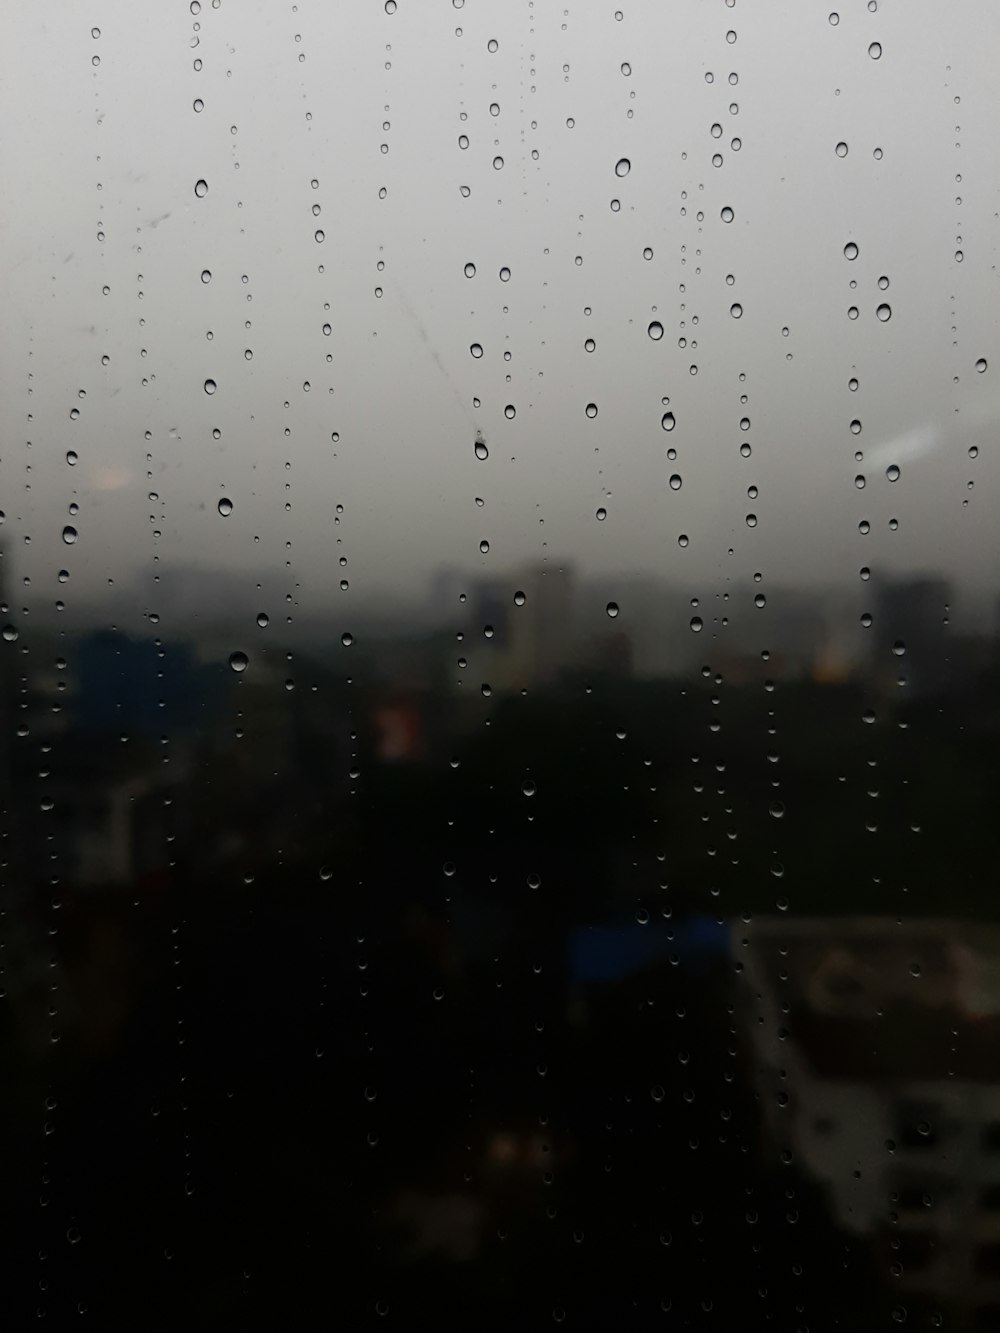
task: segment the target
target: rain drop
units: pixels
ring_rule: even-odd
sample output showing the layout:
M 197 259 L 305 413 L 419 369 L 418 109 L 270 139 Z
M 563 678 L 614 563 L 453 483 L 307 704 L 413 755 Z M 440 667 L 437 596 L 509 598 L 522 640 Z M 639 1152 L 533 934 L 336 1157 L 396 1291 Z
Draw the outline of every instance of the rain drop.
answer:
M 246 670 L 248 663 L 248 658 L 246 654 L 241 651 L 236 651 L 231 654 L 229 658 L 229 665 L 232 671 L 236 673 L 241 673 Z

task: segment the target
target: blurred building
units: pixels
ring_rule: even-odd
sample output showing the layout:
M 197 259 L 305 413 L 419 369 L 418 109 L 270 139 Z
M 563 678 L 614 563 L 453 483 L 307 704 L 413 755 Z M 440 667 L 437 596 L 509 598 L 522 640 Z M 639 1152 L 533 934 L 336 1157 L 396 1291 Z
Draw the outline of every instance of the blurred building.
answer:
M 866 1238 L 893 1273 L 902 1295 L 948 1298 L 969 1319 L 1000 1303 L 1000 954 L 1000 927 L 952 920 L 901 920 L 859 917 L 799 921 L 760 917 L 735 939 L 732 947 L 754 1000 L 745 1006 L 743 1021 L 772 1152 L 785 1149 L 824 1189 L 839 1225 Z

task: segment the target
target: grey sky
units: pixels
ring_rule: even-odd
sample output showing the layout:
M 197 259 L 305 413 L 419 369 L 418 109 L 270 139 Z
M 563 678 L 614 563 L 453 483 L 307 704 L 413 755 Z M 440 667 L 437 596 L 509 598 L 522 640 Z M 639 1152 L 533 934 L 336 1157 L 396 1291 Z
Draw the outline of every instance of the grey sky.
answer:
M 156 609 L 155 564 L 268 572 L 275 598 L 298 580 L 303 615 L 344 618 L 371 598 L 420 594 L 441 565 L 500 574 L 529 560 L 572 561 L 582 572 L 657 575 L 704 599 L 760 570 L 765 585 L 813 581 L 853 587 L 862 563 L 884 572 L 944 568 L 968 596 L 995 586 L 1000 353 L 996 293 L 1000 13 L 992 2 L 843 4 L 836 27 L 827 18 L 835 1 L 625 0 L 572 4 L 400 0 L 393 15 L 376 3 L 145 5 L 9 5 L 3 81 L 3 532 L 13 570 L 41 604 L 139 582 L 147 609 Z M 473 455 L 477 427 L 489 442 L 488 462 Z M 80 532 L 72 548 L 59 539 L 66 522 Z

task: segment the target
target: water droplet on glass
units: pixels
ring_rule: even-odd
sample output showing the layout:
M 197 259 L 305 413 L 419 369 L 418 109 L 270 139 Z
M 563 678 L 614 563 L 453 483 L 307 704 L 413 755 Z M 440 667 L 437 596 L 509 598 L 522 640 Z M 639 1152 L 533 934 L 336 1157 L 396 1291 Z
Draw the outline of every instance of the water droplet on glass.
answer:
M 598 409 L 596 403 L 588 403 L 585 409 L 585 413 L 588 418 L 595 418 L 598 414 Z
M 985 373 L 988 364 L 985 358 L 979 358 L 975 364 L 975 368 L 978 373 Z
M 835 145 L 835 152 L 838 157 L 842 158 L 846 157 L 848 150 L 847 142 L 841 141 Z
M 236 651 L 231 654 L 229 658 L 229 665 L 232 671 L 236 673 L 241 673 L 246 670 L 248 663 L 248 658 L 246 654 L 241 651 Z
M 661 340 L 664 331 L 662 324 L 658 321 L 652 321 L 648 326 L 647 332 L 649 337 L 654 340 Z
M 611 618 L 616 618 L 619 613 L 619 609 L 618 604 L 612 601 L 607 603 L 606 610 L 606 614 Z
M 218 502 L 218 511 L 221 516 L 226 517 L 232 513 L 233 509 L 233 502 L 227 497 L 221 497 Z
M 625 158 L 620 158 L 615 165 L 615 174 L 619 177 L 624 177 L 628 175 L 630 170 L 631 164 L 629 159 Z
M 526 600 L 526 596 L 524 592 L 519 590 L 515 591 L 513 599 L 516 606 L 523 606 Z
M 485 441 L 481 438 L 477 437 L 474 446 L 475 457 L 481 461 L 485 460 L 489 457 L 488 448 Z
M 661 417 L 661 426 L 664 431 L 671 432 L 675 427 L 675 416 L 670 410 Z
M 259 627 L 264 628 L 268 626 L 269 622 L 269 615 L 265 612 L 262 611 L 257 614 L 256 622 Z
M 506 282 L 510 280 L 511 274 L 510 267 L 504 266 L 499 269 L 499 277 L 501 281 Z
M 876 312 L 877 318 L 882 322 L 886 322 L 891 318 L 892 312 L 889 303 L 882 303 L 877 307 Z
M 690 621 L 690 629 L 694 632 L 700 632 L 703 628 L 703 622 L 702 618 L 698 616 L 693 616 Z
M 733 303 L 730 308 L 730 314 L 735 319 L 741 318 L 743 311 L 742 305 L 738 303 Z
M 596 511 L 596 517 L 598 521 L 604 521 L 606 518 L 607 512 L 605 507 L 599 507 Z
M 78 461 L 78 453 L 74 450 L 68 450 L 66 454 L 66 463 L 73 467 Z
M 66 525 L 63 529 L 62 536 L 64 543 L 69 544 L 74 544 L 77 540 L 78 534 L 76 528 L 70 525 Z
M 748 513 L 745 518 L 746 525 L 752 528 L 757 526 L 757 516 L 752 513 Z
M 206 379 L 204 382 L 204 390 L 206 394 L 211 395 L 215 393 L 217 387 L 216 382 L 212 379 Z
M 852 242 L 848 242 L 844 247 L 843 253 L 846 259 L 853 261 L 858 256 L 858 247 L 856 243 Z
M 525 779 L 522 783 L 521 788 L 523 795 L 530 797 L 536 793 L 536 786 L 533 780 L 529 779 Z
M 208 190 L 208 184 L 204 179 L 200 179 L 195 183 L 194 190 L 196 197 L 201 198 L 206 197 Z
M 679 547 L 686 548 L 689 544 L 689 537 L 685 534 L 680 534 L 677 539 Z
M 723 222 L 727 223 L 731 223 L 734 217 L 734 211 L 729 205 L 722 208 L 720 216 Z
M 507 404 L 504 409 L 504 414 L 507 419 L 513 419 L 516 415 L 516 407 L 512 404 Z
M 882 49 L 880 42 L 872 42 L 868 48 L 868 54 L 873 60 L 877 60 L 881 57 Z
M 678 491 L 682 486 L 682 479 L 680 475 L 674 472 L 669 478 L 669 484 L 671 490 Z
M 8 624 L 4 626 L 2 633 L 3 640 L 7 642 L 15 642 L 19 636 L 19 631 L 12 625 Z
M 886 477 L 890 482 L 894 482 L 898 480 L 900 475 L 900 468 L 894 464 L 890 464 L 886 470 Z
M 344 647 L 353 645 L 353 636 L 350 632 L 344 631 L 341 636 L 341 642 Z

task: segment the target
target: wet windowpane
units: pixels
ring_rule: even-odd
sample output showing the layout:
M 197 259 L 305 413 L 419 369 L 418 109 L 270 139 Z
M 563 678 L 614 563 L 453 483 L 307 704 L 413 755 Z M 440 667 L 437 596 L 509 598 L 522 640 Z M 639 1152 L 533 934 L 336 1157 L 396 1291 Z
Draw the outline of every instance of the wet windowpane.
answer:
M 499 0 L 71 5 L 9 5 L 3 58 L 4 312 L 0 361 L 0 997 L 3 1310 L 10 1328 L 310 1328 L 1000 1328 L 1000 922 L 993 887 L 998 865 L 997 244 L 1000 13 L 989 3 L 637 0 L 568 4 Z

